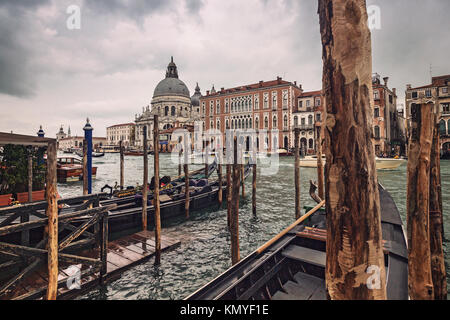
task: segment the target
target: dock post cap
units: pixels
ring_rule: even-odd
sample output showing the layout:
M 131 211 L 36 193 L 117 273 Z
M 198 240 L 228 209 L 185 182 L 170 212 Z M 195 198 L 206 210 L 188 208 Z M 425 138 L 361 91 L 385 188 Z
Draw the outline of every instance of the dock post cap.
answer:
M 93 129 L 89 121 L 89 118 L 87 118 L 86 123 L 83 129 L 83 130 L 87 131 L 88 130 L 93 130 Z

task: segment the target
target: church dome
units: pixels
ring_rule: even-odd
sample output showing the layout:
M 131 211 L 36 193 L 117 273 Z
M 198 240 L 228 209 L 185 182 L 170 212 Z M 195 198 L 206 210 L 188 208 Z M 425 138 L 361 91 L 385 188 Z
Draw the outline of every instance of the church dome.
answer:
M 200 93 L 200 88 L 197 83 L 194 94 L 191 98 L 192 107 L 193 106 L 199 106 L 200 104 L 200 99 L 202 96 L 201 91 Z
M 177 67 L 173 60 L 173 56 L 167 68 L 166 78 L 159 82 L 154 91 L 153 97 L 166 96 L 181 96 L 185 97 L 190 98 L 190 94 L 187 87 L 183 81 L 179 80 L 178 75 Z

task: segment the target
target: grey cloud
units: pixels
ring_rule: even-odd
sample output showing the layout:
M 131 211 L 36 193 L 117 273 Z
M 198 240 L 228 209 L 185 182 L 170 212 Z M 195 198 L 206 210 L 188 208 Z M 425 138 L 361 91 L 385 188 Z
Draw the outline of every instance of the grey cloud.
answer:
M 33 44 L 28 41 L 28 35 L 33 31 L 27 19 L 27 10 L 33 9 L 48 2 L 47 0 L 13 0 L 9 1 L 3 0 L 0 4 L 0 93 L 22 97 L 28 97 L 33 95 L 35 86 L 35 75 L 31 67 L 30 62 L 33 57 Z

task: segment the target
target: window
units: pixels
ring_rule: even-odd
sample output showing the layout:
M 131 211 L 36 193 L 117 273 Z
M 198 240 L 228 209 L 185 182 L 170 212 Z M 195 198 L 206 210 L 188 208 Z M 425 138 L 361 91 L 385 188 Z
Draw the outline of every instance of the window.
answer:
M 221 130 L 220 127 L 220 122 L 218 119 L 217 124 L 217 129 L 220 130 Z
M 227 99 L 225 102 L 225 113 L 229 113 L 229 104 Z
M 268 95 L 268 93 L 264 93 L 264 100 L 263 104 L 264 102 L 263 106 L 265 109 L 268 108 L 268 98 L 269 100 Z
M 313 149 L 314 145 L 313 139 L 309 139 L 309 149 Z
M 440 105 L 442 106 L 442 113 L 445 114 L 449 114 L 450 112 L 450 103 L 448 103 Z
M 220 114 L 221 113 L 220 108 L 220 102 L 218 99 L 216 102 L 216 114 Z
M 206 113 L 205 102 L 202 102 L 202 113 L 205 114 Z
M 214 127 L 214 123 L 212 120 L 210 123 L 210 129 L 213 129 Z
M 321 99 L 320 98 L 316 98 L 316 104 L 314 105 L 319 106 L 321 105 Z
M 248 129 L 248 119 L 245 119 L 245 129 Z
M 299 108 L 302 108 L 303 106 L 303 102 L 301 99 L 299 102 Z
M 310 100 L 306 100 L 306 107 L 310 107 Z
M 277 95 L 273 93 L 272 94 L 272 108 L 275 109 L 277 108 Z
M 287 106 L 288 104 L 288 95 L 287 91 L 284 91 L 283 94 L 283 102 L 282 100 L 283 107 Z
M 431 97 L 431 89 L 426 89 L 425 92 L 426 97 L 429 98 Z
M 277 128 L 277 118 L 275 115 L 273 118 L 273 123 L 272 128 Z
M 393 96 L 391 95 L 389 95 L 389 101 L 392 105 L 393 101 Z
M 321 121 L 321 115 L 322 114 L 318 113 L 316 115 L 316 121 Z
M 214 113 L 214 104 L 213 106 L 214 102 L 212 100 L 210 103 L 210 115 L 211 117 Z
M 448 87 L 444 87 L 443 89 L 442 87 L 442 93 L 447 94 L 448 92 Z
M 379 109 L 380 108 L 375 108 L 374 111 L 374 117 L 377 118 L 380 116 Z
M 175 106 L 172 106 L 171 109 L 171 115 L 174 116 L 176 115 L 176 110 Z
M 268 117 L 266 116 L 264 120 L 264 128 L 268 128 Z
M 313 124 L 313 116 L 311 115 L 309 115 L 308 120 L 308 124 L 311 125 Z
M 417 91 L 413 91 L 415 92 L 412 92 L 412 99 L 417 99 L 418 96 Z
M 229 121 L 227 118 L 226 123 L 226 129 L 230 129 L 229 125 Z
M 259 118 L 255 118 L 255 129 L 259 129 Z
M 445 135 L 446 133 L 446 124 L 444 120 L 441 120 L 439 124 L 440 132 L 441 135 Z
M 254 104 L 255 110 L 258 110 L 259 108 L 259 98 L 257 97 L 255 97 L 255 103 Z
M 294 116 L 294 126 L 297 127 L 298 125 L 298 117 L 296 116 Z
M 376 89 L 374 92 L 374 100 L 379 100 L 379 93 Z
M 287 128 L 288 126 L 288 119 L 287 115 L 284 115 L 284 127 Z
M 169 115 L 169 108 L 167 105 L 164 110 L 164 115 L 167 116 Z
M 303 116 L 301 119 L 301 124 L 303 127 L 306 123 L 306 120 Z
M 252 120 L 250 117 L 249 122 L 249 128 L 252 129 Z
M 380 138 L 380 128 L 379 126 L 375 126 L 374 128 L 375 134 L 375 138 L 378 139 Z

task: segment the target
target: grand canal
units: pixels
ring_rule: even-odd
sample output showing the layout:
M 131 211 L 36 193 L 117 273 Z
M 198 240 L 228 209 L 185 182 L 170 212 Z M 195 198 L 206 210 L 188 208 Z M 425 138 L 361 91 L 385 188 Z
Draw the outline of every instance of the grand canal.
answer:
M 182 245 L 174 251 L 163 253 L 161 266 L 155 267 L 152 260 L 131 269 L 124 273 L 121 278 L 103 287 L 84 295 L 80 299 L 182 299 L 230 267 L 231 263 L 230 252 L 230 239 L 226 224 L 226 209 L 190 213 L 191 217 L 188 221 L 180 220 L 163 224 L 163 232 L 167 230 L 183 235 Z M 253 216 L 251 204 L 251 178 L 246 181 L 247 197 L 241 203 L 239 221 L 241 257 L 245 257 L 294 221 L 294 173 L 293 158 L 280 158 L 278 173 L 272 176 L 259 175 L 257 182 L 257 216 Z M 406 164 L 393 171 L 378 171 L 379 180 L 393 196 L 405 224 L 406 200 Z M 112 186 L 119 178 L 119 154 L 108 154 L 104 157 L 94 159 L 94 165 L 98 167 L 97 176 L 93 183 L 93 191 L 97 192 L 107 183 Z M 441 165 L 442 169 L 442 186 L 444 210 L 444 224 L 446 239 L 450 238 L 450 161 L 443 161 Z M 135 185 L 142 182 L 143 165 L 141 157 L 125 157 L 125 185 Z M 314 205 L 308 193 L 310 179 L 316 179 L 316 169 L 301 168 L 302 205 Z M 172 163 L 169 155 L 161 155 L 160 164 L 161 175 L 176 176 L 178 167 Z M 58 187 L 62 197 L 81 193 L 81 183 L 59 184 Z M 447 275 L 450 275 L 450 249 L 448 240 L 445 243 Z M 152 172 L 153 157 L 149 156 L 149 171 Z

